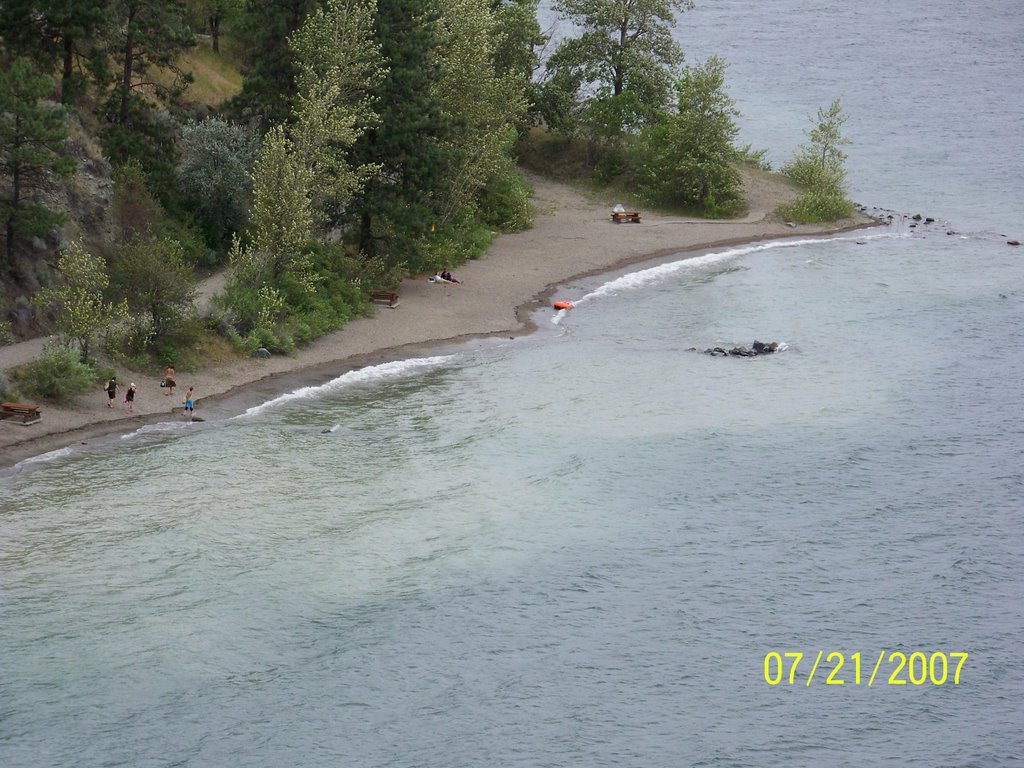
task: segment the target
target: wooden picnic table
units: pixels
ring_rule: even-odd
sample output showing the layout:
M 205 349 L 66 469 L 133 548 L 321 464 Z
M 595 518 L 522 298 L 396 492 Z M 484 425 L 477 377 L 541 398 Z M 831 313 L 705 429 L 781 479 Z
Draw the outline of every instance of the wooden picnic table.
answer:
M 24 402 L 5 402 L 0 404 L 0 419 L 16 418 L 21 420 L 22 424 L 29 424 L 41 420 L 41 413 L 39 408 L 35 404 Z
M 611 217 L 614 223 L 621 223 L 625 222 L 640 223 L 641 219 L 641 215 L 639 211 L 613 211 Z
M 369 291 L 369 295 L 371 303 L 375 303 L 386 304 L 390 307 L 394 307 L 398 304 L 399 296 L 397 292 L 381 291 Z

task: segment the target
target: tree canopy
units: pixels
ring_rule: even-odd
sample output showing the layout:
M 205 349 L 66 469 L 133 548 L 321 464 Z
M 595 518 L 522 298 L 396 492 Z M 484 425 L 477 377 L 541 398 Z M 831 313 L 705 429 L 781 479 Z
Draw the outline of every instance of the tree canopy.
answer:
M 734 144 L 738 131 L 735 119 L 739 114 L 734 102 L 725 91 L 725 62 L 712 56 L 704 64 L 688 67 L 677 82 L 678 110 L 675 114 L 666 115 L 659 124 L 645 130 L 642 140 L 643 173 L 653 197 L 662 203 L 700 208 L 713 215 L 736 206 L 741 196 L 741 178 L 736 166 L 737 153 Z
M 353 145 L 369 128 L 379 123 L 371 97 L 386 75 L 380 44 L 374 37 L 375 0 L 328 0 L 326 8 L 313 11 L 290 41 L 296 60 L 296 96 L 292 112 L 291 134 L 297 155 L 317 182 L 311 191 L 315 211 L 323 221 L 336 222 L 353 197 L 382 166 L 375 163 L 352 163 L 349 153 Z
M 58 262 L 58 270 L 62 278 L 57 285 L 46 288 L 37 295 L 39 305 L 51 307 L 56 311 L 56 325 L 65 342 L 77 344 L 82 362 L 89 362 L 95 339 L 102 333 L 110 330 L 113 325 L 127 318 L 127 307 L 125 303 L 113 304 L 105 300 L 104 293 L 110 283 L 104 260 L 87 250 L 81 242 L 75 240 L 62 254 Z
M 580 34 L 563 41 L 548 63 L 554 87 L 568 90 L 586 106 L 606 104 L 604 121 L 620 131 L 655 121 L 658 112 L 670 104 L 673 81 L 683 60 L 682 50 L 671 34 L 677 14 L 693 7 L 693 0 L 555 0 L 554 9 L 580 29 Z M 606 116 L 609 111 L 616 116 L 611 120 Z

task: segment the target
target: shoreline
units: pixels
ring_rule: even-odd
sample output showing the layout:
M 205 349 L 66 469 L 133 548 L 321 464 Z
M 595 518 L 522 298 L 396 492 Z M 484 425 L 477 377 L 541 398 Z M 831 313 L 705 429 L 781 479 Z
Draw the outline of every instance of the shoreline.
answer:
M 239 404 L 257 397 L 260 402 L 298 387 L 325 382 L 350 370 L 501 337 L 513 339 L 534 334 L 538 327 L 532 316 L 566 283 L 624 270 L 632 266 L 693 257 L 707 251 L 773 240 L 822 237 L 879 226 L 882 222 L 866 216 L 830 225 L 804 225 L 793 227 L 764 218 L 793 191 L 781 183 L 768 184 L 762 179 L 751 198 L 751 214 L 739 222 L 673 218 L 645 213 L 643 224 L 613 224 L 607 214 L 615 202 L 587 200 L 569 187 L 534 177 L 536 215 L 533 229 L 497 237 L 485 255 L 458 268 L 463 285 L 436 285 L 423 278 L 407 278 L 399 288 L 400 302 L 394 309 L 383 307 L 289 355 L 262 360 L 242 358 L 178 376 L 181 393 L 191 384 L 197 387 L 196 415 L 214 422 L 240 413 Z M 129 415 L 119 407 L 106 409 L 104 394 L 84 395 L 71 407 L 42 406 L 43 420 L 29 426 L 0 421 L 0 470 L 4 474 L 24 460 L 66 448 L 133 432 L 145 425 L 180 420 L 179 393 L 164 402 L 157 377 L 118 370 L 123 387 L 131 380 L 140 384 L 135 414 Z M 11 366 L 4 364 L 4 348 L 0 348 L 0 369 Z

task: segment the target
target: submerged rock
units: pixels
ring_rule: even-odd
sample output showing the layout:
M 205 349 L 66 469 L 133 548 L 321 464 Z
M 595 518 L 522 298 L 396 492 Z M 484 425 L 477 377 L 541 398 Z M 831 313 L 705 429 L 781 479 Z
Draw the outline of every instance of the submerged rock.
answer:
M 755 340 L 750 348 L 743 346 L 737 346 L 727 350 L 721 347 L 707 348 L 702 353 L 714 356 L 752 357 L 763 355 L 772 354 L 778 351 L 780 346 L 779 342 L 775 341 L 767 343 Z

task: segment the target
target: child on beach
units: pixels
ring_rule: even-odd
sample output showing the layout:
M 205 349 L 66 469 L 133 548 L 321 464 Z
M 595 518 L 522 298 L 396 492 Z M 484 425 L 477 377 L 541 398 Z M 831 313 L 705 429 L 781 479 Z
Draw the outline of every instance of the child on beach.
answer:
M 131 383 L 125 395 L 125 403 L 129 412 L 133 412 L 134 399 L 137 390 L 135 383 Z
M 183 416 L 188 416 L 189 420 L 191 421 L 194 409 L 194 396 L 193 387 L 189 386 L 186 394 L 182 401 L 184 405 Z

